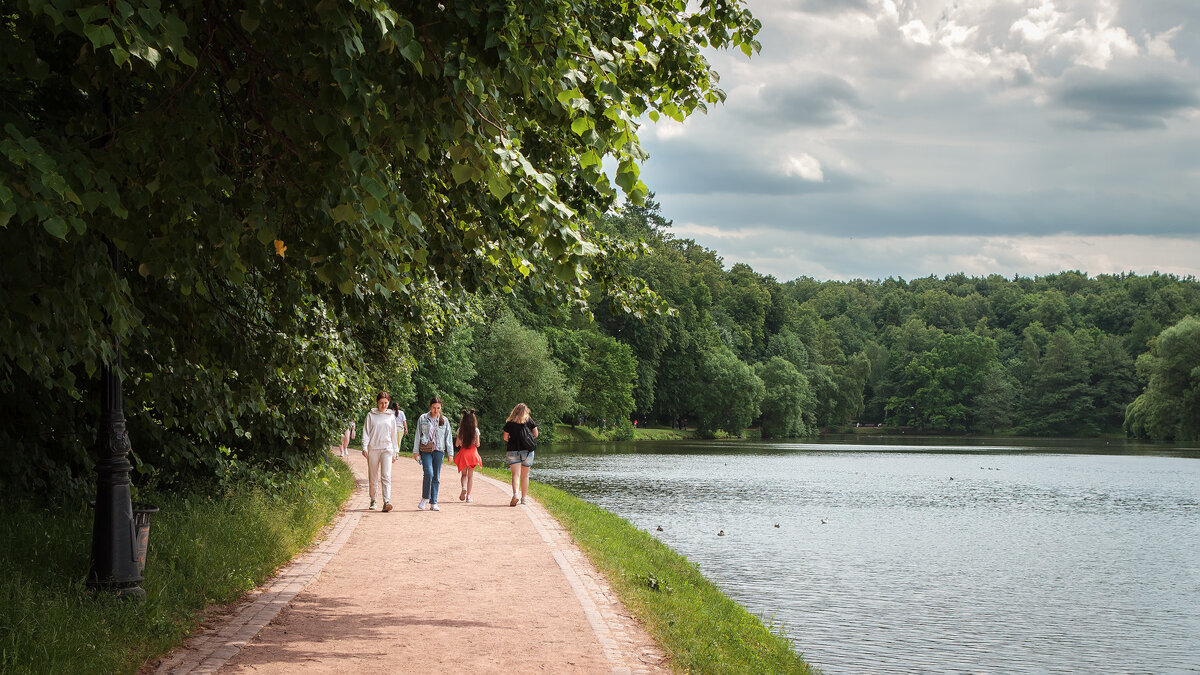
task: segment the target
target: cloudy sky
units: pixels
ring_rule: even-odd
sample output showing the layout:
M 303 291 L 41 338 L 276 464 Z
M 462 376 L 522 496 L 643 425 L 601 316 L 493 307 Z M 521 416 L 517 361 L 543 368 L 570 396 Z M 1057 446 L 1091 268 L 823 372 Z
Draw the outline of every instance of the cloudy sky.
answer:
M 783 281 L 803 275 L 826 279 L 940 276 L 956 272 L 1029 276 L 1076 268 L 1092 274 L 1160 271 L 1200 276 L 1200 0 L 749 0 L 748 6 L 762 22 L 762 53 L 748 60 L 738 52 L 711 55 L 729 100 L 706 115 L 644 127 L 642 141 L 651 155 L 641 174 L 674 224 L 674 232 L 718 251 L 728 265 L 742 261 Z

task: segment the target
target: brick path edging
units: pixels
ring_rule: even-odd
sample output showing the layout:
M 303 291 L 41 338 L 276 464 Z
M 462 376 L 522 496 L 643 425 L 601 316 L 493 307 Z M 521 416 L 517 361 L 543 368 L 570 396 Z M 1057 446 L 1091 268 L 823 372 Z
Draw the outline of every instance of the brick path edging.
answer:
M 320 544 L 284 566 L 264 589 L 241 602 L 236 609 L 216 626 L 202 631 L 165 657 L 153 672 L 157 675 L 213 674 L 242 649 L 264 627 L 269 623 L 315 578 L 349 538 L 360 520 L 367 498 L 363 482 L 356 480 L 356 488 Z
M 613 591 L 606 578 L 592 565 L 590 560 L 574 542 L 565 528 L 538 503 L 530 497 L 522 508 L 546 543 L 575 593 L 612 669 L 613 675 L 641 675 L 665 671 L 666 656 L 656 644 L 635 640 L 634 636 L 645 636 L 637 620 L 631 616 Z M 477 479 L 481 478 L 507 493 L 511 492 L 510 485 L 482 474 L 477 474 Z

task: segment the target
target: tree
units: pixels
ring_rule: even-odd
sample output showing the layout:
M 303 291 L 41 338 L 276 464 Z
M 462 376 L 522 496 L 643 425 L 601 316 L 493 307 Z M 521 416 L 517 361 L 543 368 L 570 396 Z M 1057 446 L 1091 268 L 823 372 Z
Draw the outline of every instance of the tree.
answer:
M 888 408 L 900 422 L 941 430 L 966 430 L 971 424 L 970 414 L 973 398 L 978 394 L 985 375 L 995 365 L 996 345 L 991 339 L 968 333 L 959 335 L 943 335 L 937 347 L 930 351 L 917 354 L 904 368 L 904 379 L 897 394 L 889 399 Z
M 465 327 L 425 346 L 418 347 L 410 358 L 416 363 L 412 378 L 415 390 L 412 400 L 417 414 L 427 411 L 429 402 L 435 395 L 443 400 L 443 411 L 457 421 L 457 417 L 463 411 L 477 406 L 477 393 L 473 385 L 476 375 L 476 367 L 473 356 L 475 346 L 474 329 Z M 394 392 L 392 397 L 405 406 L 407 399 L 398 399 Z
M 806 378 L 788 361 L 777 355 L 767 361 L 756 365 L 755 372 L 764 385 L 761 432 L 763 438 L 782 438 L 811 435 L 816 432 L 815 400 Z
M 1094 396 L 1090 384 L 1091 376 L 1086 355 L 1072 333 L 1060 328 L 1051 335 L 1028 384 L 1022 412 L 1023 421 L 1018 427 L 1026 432 L 1040 435 L 1053 434 L 1096 434 L 1099 430 L 1094 411 Z
M 495 441 L 508 414 L 517 403 L 524 402 L 530 407 L 531 414 L 541 425 L 541 433 L 552 439 L 554 426 L 574 402 L 565 378 L 554 363 L 544 337 L 518 323 L 511 315 L 505 315 L 492 325 L 481 340 L 475 355 L 476 380 L 479 399 L 479 422 L 485 440 Z
M 1166 440 L 1191 441 L 1200 440 L 1200 319 L 1190 315 L 1165 330 L 1152 341 L 1150 351 L 1137 360 L 1138 371 L 1148 380 L 1145 389 L 1128 407 L 1124 424 L 1127 433 L 1136 437 Z
M 982 379 L 979 392 L 975 399 L 973 416 L 976 426 L 988 429 L 992 433 L 1012 426 L 1014 413 L 1017 406 L 1017 388 L 1016 383 L 1001 364 L 995 362 Z
M 623 311 L 655 307 L 643 284 L 618 280 L 615 260 L 637 249 L 605 236 L 588 225 L 623 192 L 635 203 L 647 193 L 638 177 L 640 116 L 682 118 L 724 98 L 700 48 L 733 46 L 751 54 L 759 24 L 736 2 L 641 6 L 635 13 L 619 2 L 592 3 L 583 11 L 562 2 L 481 3 L 458 1 L 393 6 L 383 1 L 217 4 L 187 0 L 164 7 L 156 0 L 82 3 L 67 10 L 35 0 L 10 0 L 0 15 L 0 246 L 7 252 L 0 285 L 0 390 L 35 393 L 14 398 L 9 417 L 29 429 L 48 419 L 32 401 L 92 398 L 101 365 L 117 365 L 115 344 L 126 345 L 123 367 L 134 423 L 155 428 L 208 457 L 222 444 L 260 451 L 265 458 L 317 453 L 374 382 L 400 378 L 403 359 L 407 337 L 441 335 L 472 292 L 507 293 L 522 284 L 564 305 L 582 306 L 589 278 Z M 295 428 L 292 417 L 262 410 L 281 401 L 303 409 L 329 409 Z M 151 395 L 170 391 L 183 414 L 175 421 Z M 26 433 L 7 425 L 1 436 L 37 448 Z M 108 261 L 109 242 L 123 255 L 117 270 Z M 148 458 L 159 446 L 134 440 Z M 62 450 L 77 469 L 86 457 Z M 235 351 L 236 371 L 222 357 Z
M 731 435 L 741 436 L 745 430 L 760 413 L 764 392 L 763 382 L 748 365 L 741 361 L 725 346 L 704 352 L 700 362 L 700 382 L 705 382 L 704 386 L 694 387 L 692 393 L 697 428 L 700 435 L 710 435 L 720 428 Z
M 593 419 L 606 419 L 613 424 L 629 420 L 634 407 L 633 390 L 637 364 L 630 347 L 610 337 L 589 331 L 586 335 L 586 351 L 581 370 L 581 379 L 577 402 L 587 416 Z

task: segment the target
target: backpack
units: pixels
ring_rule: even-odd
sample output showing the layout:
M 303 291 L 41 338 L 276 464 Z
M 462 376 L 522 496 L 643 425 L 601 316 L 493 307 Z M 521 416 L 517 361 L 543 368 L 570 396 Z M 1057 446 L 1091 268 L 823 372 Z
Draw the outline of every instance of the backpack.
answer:
M 533 452 L 536 450 L 537 440 L 528 424 L 522 424 L 519 432 L 517 436 L 518 446 L 519 450 L 527 452 Z

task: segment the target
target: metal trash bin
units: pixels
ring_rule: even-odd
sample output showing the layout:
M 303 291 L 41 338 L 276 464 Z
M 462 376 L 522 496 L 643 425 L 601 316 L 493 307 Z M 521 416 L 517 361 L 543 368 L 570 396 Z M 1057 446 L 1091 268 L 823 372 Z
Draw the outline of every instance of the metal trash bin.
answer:
M 160 509 L 158 507 L 147 504 L 134 502 L 132 505 L 133 511 L 134 544 L 133 549 L 134 558 L 139 576 L 143 575 L 147 555 L 150 526 L 150 514 L 157 513 Z

